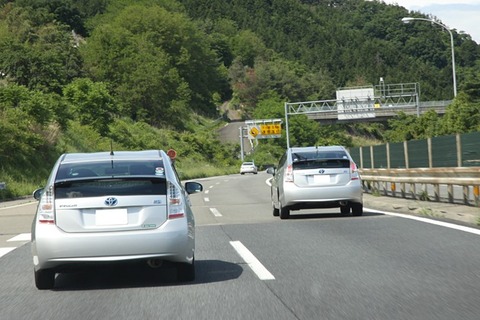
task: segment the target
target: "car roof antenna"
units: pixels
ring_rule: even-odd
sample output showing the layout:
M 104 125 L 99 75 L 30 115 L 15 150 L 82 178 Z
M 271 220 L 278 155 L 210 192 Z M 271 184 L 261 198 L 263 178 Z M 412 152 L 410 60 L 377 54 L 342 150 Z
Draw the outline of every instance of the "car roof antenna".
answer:
M 110 150 L 110 155 L 113 156 L 114 155 L 113 146 L 113 140 L 110 141 L 111 152 Z

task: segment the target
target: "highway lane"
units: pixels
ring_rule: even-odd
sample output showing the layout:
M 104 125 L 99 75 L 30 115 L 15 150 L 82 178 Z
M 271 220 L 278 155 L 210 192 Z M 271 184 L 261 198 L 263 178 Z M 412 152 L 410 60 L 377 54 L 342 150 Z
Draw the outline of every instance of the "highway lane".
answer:
M 234 175 L 201 180 L 206 192 L 191 196 L 197 223 L 197 279 L 194 283 L 180 284 L 174 282 L 174 269 L 165 268 L 162 273 L 139 266 L 124 266 L 113 268 L 99 268 L 83 273 L 58 275 L 55 291 L 38 291 L 34 286 L 29 244 L 22 245 L 0 258 L 0 319 L 33 319 L 40 317 L 51 319 L 167 319 L 427 319 L 477 319 L 480 312 L 480 236 L 425 223 L 366 211 L 363 217 L 341 216 L 336 209 L 293 212 L 292 219 L 284 221 L 272 216 L 268 185 L 264 182 L 270 177 L 263 172 L 256 175 Z M 245 261 L 233 246 L 240 243 L 257 261 Z M 254 268 L 257 262 L 273 277 L 262 280 L 262 273 Z M 10 231 L 29 232 L 29 222 L 23 227 L 17 226 Z M 10 220 L 4 217 L 0 222 L 1 231 Z
M 18 247 L 27 243 L 30 241 L 30 228 L 37 202 L 33 200 L 25 200 L 8 202 L 8 207 L 6 203 L 0 203 L 0 258 L 4 255 Z

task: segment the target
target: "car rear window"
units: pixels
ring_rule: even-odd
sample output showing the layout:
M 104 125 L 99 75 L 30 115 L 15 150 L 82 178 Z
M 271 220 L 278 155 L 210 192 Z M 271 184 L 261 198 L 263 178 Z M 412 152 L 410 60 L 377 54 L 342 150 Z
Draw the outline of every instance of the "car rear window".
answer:
M 164 168 L 163 161 L 159 160 L 152 160 L 150 161 L 107 161 L 85 162 L 64 163 L 60 165 L 56 178 L 56 181 L 103 177 L 114 177 L 137 176 L 149 176 L 164 177 Z
M 325 152 L 320 151 L 316 152 L 292 153 L 293 165 L 293 169 L 309 169 L 326 168 L 324 169 L 333 168 L 350 168 L 350 161 L 346 153 L 343 151 Z
M 72 198 L 93 197 L 113 195 L 119 196 L 142 195 L 166 195 L 166 179 L 162 178 L 127 178 L 107 179 L 102 178 L 98 179 L 91 179 L 70 181 L 66 180 L 55 183 L 55 197 L 59 199 L 66 198 Z
M 60 198 L 89 197 L 112 195 L 166 195 L 166 181 L 163 163 L 160 159 L 150 161 L 106 161 L 65 163 L 60 165 L 55 182 L 55 197 Z

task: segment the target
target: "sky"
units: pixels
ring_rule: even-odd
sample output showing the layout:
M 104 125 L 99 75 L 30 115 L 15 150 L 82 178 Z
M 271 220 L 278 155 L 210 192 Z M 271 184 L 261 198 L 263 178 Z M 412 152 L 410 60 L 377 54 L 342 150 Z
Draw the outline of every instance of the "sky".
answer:
M 419 11 L 425 14 L 430 14 L 440 19 L 442 23 L 451 29 L 455 29 L 459 33 L 463 32 L 469 34 L 476 43 L 480 45 L 480 0 L 382 0 L 387 4 L 396 4 L 405 8 L 411 11 Z

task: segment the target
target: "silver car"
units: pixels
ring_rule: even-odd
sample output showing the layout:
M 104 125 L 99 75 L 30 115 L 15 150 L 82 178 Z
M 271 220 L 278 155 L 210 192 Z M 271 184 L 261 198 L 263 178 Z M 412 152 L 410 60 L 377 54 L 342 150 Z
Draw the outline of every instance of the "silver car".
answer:
M 160 150 L 147 151 L 132 151 L 88 153 L 74 153 L 62 155 L 55 164 L 45 187 L 34 192 L 34 196 L 39 202 L 32 228 L 32 239 L 31 246 L 33 258 L 35 282 L 38 289 L 49 289 L 55 286 L 55 274 L 86 265 L 119 262 L 145 261 L 152 267 L 158 267 L 165 261 L 175 263 L 178 271 L 178 281 L 193 281 L 195 277 L 195 229 L 194 218 L 188 194 L 200 192 L 204 189 L 201 184 L 194 182 L 187 182 L 182 186 L 172 162 L 165 152 Z
M 274 175 L 271 184 L 271 196 L 274 216 L 278 216 L 282 219 L 288 219 L 292 210 L 339 207 L 342 214 L 350 214 L 357 216 L 363 215 L 363 192 L 361 180 L 356 165 L 347 150 L 341 146 L 321 146 L 313 147 L 289 148 L 281 158 L 277 168 L 270 168 L 266 171 Z
M 257 167 L 253 161 L 251 162 L 243 162 L 240 168 L 240 174 L 250 173 L 257 174 L 258 170 Z

